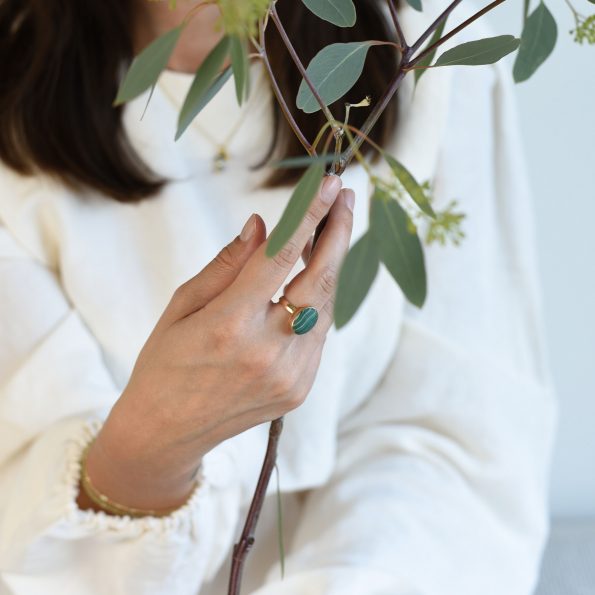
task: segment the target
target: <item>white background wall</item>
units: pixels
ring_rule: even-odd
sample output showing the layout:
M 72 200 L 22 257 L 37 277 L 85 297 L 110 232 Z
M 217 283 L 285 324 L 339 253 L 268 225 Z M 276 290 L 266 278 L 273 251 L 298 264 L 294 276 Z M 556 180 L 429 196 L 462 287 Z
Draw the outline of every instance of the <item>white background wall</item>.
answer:
M 531 80 L 516 86 L 522 123 L 522 130 L 533 189 L 542 283 L 551 366 L 558 393 L 560 416 L 552 479 L 552 510 L 558 516 L 595 515 L 595 46 L 575 44 L 569 31 L 574 25 L 573 15 L 562 0 L 544 0 L 559 24 L 559 41 L 554 53 Z M 495 34 L 520 32 L 522 1 L 510 0 L 493 11 L 489 18 Z M 576 8 L 587 14 L 595 14 L 595 6 L 586 0 L 572 0 Z

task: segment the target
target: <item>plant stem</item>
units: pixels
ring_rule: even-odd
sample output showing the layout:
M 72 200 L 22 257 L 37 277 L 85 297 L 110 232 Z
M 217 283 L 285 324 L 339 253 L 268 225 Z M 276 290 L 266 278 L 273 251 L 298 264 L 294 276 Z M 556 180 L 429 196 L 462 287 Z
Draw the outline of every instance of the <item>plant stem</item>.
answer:
M 396 74 L 380 99 L 376 104 L 364 122 L 361 127 L 361 131 L 364 136 L 357 136 L 347 149 L 338 169 L 332 167 L 330 172 L 340 176 L 348 165 L 372 128 L 400 86 L 407 72 L 403 67 L 403 61 L 407 61 L 410 50 L 406 50 L 403 55 L 403 59 Z
M 579 15 L 579 13 L 578 12 L 570 1 L 571 0 L 565 0 L 566 3 L 570 9 L 573 13 L 576 19 Z
M 264 51 L 261 56 L 268 74 L 275 96 L 288 123 L 307 152 L 311 155 L 316 155 L 316 151 L 306 138 L 299 127 L 284 98 L 278 84 L 271 67 L 268 57 Z
M 278 443 L 283 427 L 283 416 L 272 421 L 270 425 L 268 442 L 265 456 L 258 481 L 248 513 L 240 539 L 233 549 L 232 567 L 228 589 L 228 595 L 239 595 L 243 570 L 247 555 L 253 544 L 255 530 L 262 507 L 271 475 L 276 463 Z
M 414 44 L 411 48 L 411 55 L 415 55 L 416 52 L 420 49 L 423 44 L 450 14 L 462 0 L 454 0 L 439 16 L 426 30 Z
M 395 28 L 397 37 L 397 41 L 401 47 L 402 52 L 407 51 L 408 47 L 400 22 L 396 7 L 394 0 L 388 0 L 388 5 Z
M 525 24 L 529 14 L 530 4 L 530 0 L 524 0 L 523 11 L 523 25 Z
M 455 35 L 481 17 L 507 0 L 494 0 L 493 2 L 477 12 L 465 21 L 427 48 L 412 60 L 409 63 L 406 67 L 409 68 L 415 65 L 432 52 Z
M 292 58 L 327 118 L 327 125 L 331 126 L 336 145 L 340 148 L 341 137 L 344 132 L 351 142 L 339 164 L 333 163 L 329 172 L 340 176 L 355 156 L 360 158 L 359 148 L 364 141 L 370 142 L 377 149 L 382 149 L 369 138 L 369 133 L 400 86 L 407 73 L 426 56 L 457 33 L 506 0 L 496 0 L 472 16 L 412 59 L 415 54 L 462 0 L 454 0 L 441 15 L 437 18 L 411 47 L 406 47 L 397 19 L 395 25 L 400 41 L 404 48 L 398 69 L 379 101 L 373 108 L 359 130 L 346 122 L 343 127 L 337 122 L 309 79 L 301 62 L 279 19 L 273 3 L 268 14 L 275 24 Z M 233 549 L 233 558 L 229 584 L 228 595 L 239 595 L 243 570 L 247 555 L 254 542 L 254 533 L 263 504 L 271 474 L 275 466 L 279 439 L 283 425 L 283 416 L 271 422 L 266 452 L 258 481 L 240 539 Z M 266 26 L 261 26 L 261 34 L 260 53 L 269 74 L 276 96 L 289 123 L 309 154 L 316 154 L 315 148 L 308 143 L 291 114 L 272 73 L 264 44 L 264 30 Z M 326 215 L 318 225 L 314 235 L 313 245 L 314 247 L 326 224 Z M 388 2 L 395 20 L 397 11 L 393 10 L 393 1 Z M 325 144 L 324 154 L 333 136 L 329 136 Z M 324 132 L 324 127 L 317 136 L 316 145 Z M 354 139 L 351 131 L 358 135 Z
M 253 38 L 252 42 L 258 48 L 259 56 L 262 59 L 268 74 L 274 94 L 287 121 L 301 143 L 310 155 L 316 155 L 315 147 L 310 144 L 297 123 L 282 93 L 271 67 L 266 48 L 266 22 L 259 22 L 259 45 Z
M 329 122 L 334 129 L 338 129 L 338 124 L 331 112 L 329 108 L 323 100 L 307 74 L 305 69 L 290 40 L 285 29 L 278 16 L 274 2 L 271 6 L 269 14 L 277 29 L 292 59 L 305 81 Z

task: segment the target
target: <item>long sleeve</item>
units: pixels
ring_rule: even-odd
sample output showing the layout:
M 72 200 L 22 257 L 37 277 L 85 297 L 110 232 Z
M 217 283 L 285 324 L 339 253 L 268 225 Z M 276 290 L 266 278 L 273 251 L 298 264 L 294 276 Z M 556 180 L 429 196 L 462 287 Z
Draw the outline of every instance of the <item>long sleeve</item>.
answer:
M 235 486 L 216 482 L 216 473 L 205 468 L 201 484 L 183 507 L 166 517 L 133 519 L 78 509 L 75 501 L 80 472 L 79 460 L 83 449 L 100 428 L 103 420 L 120 393 L 104 363 L 100 347 L 60 285 L 58 276 L 48 267 L 31 256 L 5 225 L 0 227 L 0 592 L 21 595 L 65 595 L 196 594 L 202 581 L 211 575 L 229 550 L 239 497 Z
M 280 581 L 278 564 L 270 570 L 267 584 L 252 595 L 346 595 L 531 595 L 547 530 L 547 475 L 555 416 L 555 405 L 543 355 L 528 186 L 522 155 L 510 78 L 505 65 L 454 70 L 452 92 L 434 183 L 435 203 L 439 210 L 455 197 L 467 216 L 463 224 L 467 236 L 459 247 L 431 246 L 426 250 L 430 297 L 421 311 L 406 306 L 398 345 L 382 380 L 363 405 L 342 420 L 338 441 L 336 467 L 330 482 L 307 493 L 297 529 L 287 547 L 285 579 Z

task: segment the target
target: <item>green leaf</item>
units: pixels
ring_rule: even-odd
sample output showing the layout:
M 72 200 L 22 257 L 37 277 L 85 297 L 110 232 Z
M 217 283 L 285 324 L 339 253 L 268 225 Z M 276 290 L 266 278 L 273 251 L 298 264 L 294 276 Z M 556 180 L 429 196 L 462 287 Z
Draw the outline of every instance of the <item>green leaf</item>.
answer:
M 198 69 L 180 112 L 178 120 L 178 126 L 175 139 L 179 138 L 197 115 L 205 106 L 209 102 L 205 100 L 212 88 L 221 67 L 229 51 L 229 37 L 224 36 L 208 55 Z M 211 93 L 209 99 L 216 93 Z
M 513 75 L 515 82 L 522 82 L 530 78 L 551 53 L 555 46 L 557 38 L 557 27 L 555 19 L 544 3 L 540 2 L 539 6 L 530 14 L 523 29 L 519 51 L 514 64 Z
M 160 36 L 135 57 L 119 89 L 114 105 L 118 105 L 130 101 L 148 89 L 156 84 L 159 76 L 166 66 L 183 29 L 183 24 Z
M 387 153 L 383 153 L 384 158 L 390 166 L 394 174 L 417 205 L 424 213 L 433 218 L 437 217 L 423 189 L 406 167 L 396 159 Z
M 418 235 L 410 230 L 411 221 L 399 204 L 380 189 L 376 188 L 372 198 L 370 217 L 370 228 L 381 259 L 409 301 L 420 308 L 425 301 L 427 290 L 426 274 L 423 249 Z
M 416 68 L 414 71 L 414 79 L 416 84 L 424 73 L 426 72 L 426 67 L 431 65 L 437 51 L 437 48 L 436 48 L 415 66 L 417 67 L 423 67 L 425 68 Z M 446 23 L 447 19 L 444 19 L 432 36 L 427 45 L 429 47 L 440 39 L 444 30 Z
M 503 35 L 464 43 L 447 51 L 439 57 L 434 66 L 465 65 L 478 65 L 491 64 L 496 62 L 519 47 L 520 40 L 511 35 Z
M 299 226 L 319 188 L 324 171 L 324 165 L 320 160 L 311 164 L 302 176 L 294 190 L 290 199 L 282 215 L 280 220 L 271 233 L 269 237 L 266 249 L 266 256 L 271 257 L 278 253 L 292 236 Z
M 302 0 L 303 4 L 313 13 L 320 18 L 340 27 L 352 27 L 356 21 L 356 11 L 352 0 Z
M 421 12 L 422 10 L 422 1 L 420 0 L 407 0 L 408 4 L 413 8 L 416 10 Z
M 334 308 L 334 319 L 336 328 L 339 329 L 349 322 L 365 298 L 377 274 L 379 263 L 379 257 L 376 244 L 369 230 L 351 247 L 342 264 L 339 277 Z
M 234 78 L 236 94 L 238 105 L 242 105 L 243 101 L 248 98 L 250 84 L 249 73 L 249 62 L 245 42 L 236 35 L 231 36 L 230 46 L 231 62 Z
M 197 102 L 194 107 L 195 111 L 194 117 L 200 113 L 219 91 L 231 76 L 232 74 L 232 69 L 229 65 L 221 74 L 219 74 L 212 84 Z M 176 142 L 187 128 L 187 125 L 182 129 L 178 128 L 175 137 Z
M 306 72 L 309 78 L 325 103 L 329 105 L 341 97 L 352 88 L 361 75 L 367 53 L 373 42 L 367 41 L 363 42 L 337 43 L 328 45 L 316 54 L 307 67 Z M 315 113 L 320 107 L 305 80 L 302 80 L 298 92 L 296 103 L 297 107 L 307 113 Z

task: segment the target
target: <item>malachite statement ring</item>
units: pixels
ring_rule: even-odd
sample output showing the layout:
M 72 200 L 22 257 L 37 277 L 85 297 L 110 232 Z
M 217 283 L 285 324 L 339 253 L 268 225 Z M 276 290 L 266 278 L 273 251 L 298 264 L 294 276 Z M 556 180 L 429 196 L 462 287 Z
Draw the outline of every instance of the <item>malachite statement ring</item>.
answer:
M 285 296 L 281 296 L 278 302 L 291 314 L 289 321 L 290 327 L 295 334 L 302 335 L 310 331 L 316 324 L 318 320 L 318 313 L 317 309 L 311 306 L 294 306 Z

